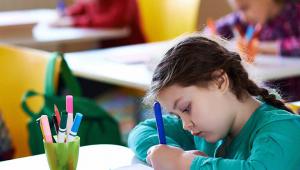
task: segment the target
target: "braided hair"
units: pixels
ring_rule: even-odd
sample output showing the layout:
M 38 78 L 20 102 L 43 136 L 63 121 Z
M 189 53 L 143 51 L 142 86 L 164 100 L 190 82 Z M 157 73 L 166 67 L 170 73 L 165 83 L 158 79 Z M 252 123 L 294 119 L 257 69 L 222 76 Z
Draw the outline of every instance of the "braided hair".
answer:
M 162 60 L 156 68 L 153 76 L 151 86 L 145 99 L 153 99 L 158 92 L 163 89 L 172 85 L 177 84 L 185 87 L 193 85 L 203 86 L 207 86 L 209 82 L 218 78 L 214 72 L 218 70 L 222 70 L 223 74 L 227 74 L 229 79 L 230 89 L 240 101 L 245 95 L 250 94 L 251 96 L 260 97 L 265 102 L 277 108 L 292 112 L 287 108 L 283 102 L 277 99 L 275 94 L 270 93 L 268 89 L 259 86 L 253 81 L 249 77 L 247 72 L 243 66 L 241 58 L 239 54 L 228 50 L 216 42 L 201 36 L 193 36 L 183 40 L 173 47 L 169 49 Z

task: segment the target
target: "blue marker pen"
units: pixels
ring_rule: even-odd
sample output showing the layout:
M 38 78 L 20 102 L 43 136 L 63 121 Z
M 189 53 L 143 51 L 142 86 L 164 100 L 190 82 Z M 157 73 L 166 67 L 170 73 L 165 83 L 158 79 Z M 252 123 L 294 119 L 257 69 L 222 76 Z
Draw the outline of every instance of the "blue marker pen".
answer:
M 253 26 L 249 25 L 247 28 L 245 36 L 245 38 L 248 44 L 250 42 L 253 37 L 255 33 L 255 28 Z
M 161 107 L 159 103 L 160 102 L 155 102 L 153 107 L 154 109 L 154 110 L 156 121 L 157 128 L 159 139 L 160 144 L 166 144 L 166 139 L 165 134 L 163 121 L 162 116 Z
M 59 16 L 65 16 L 65 4 L 64 0 L 57 0 L 57 2 L 56 7 L 59 14 Z
M 76 113 L 76 114 L 73 125 L 69 134 L 68 133 L 67 142 L 70 142 L 74 140 L 76 136 L 81 122 L 83 115 L 80 113 Z

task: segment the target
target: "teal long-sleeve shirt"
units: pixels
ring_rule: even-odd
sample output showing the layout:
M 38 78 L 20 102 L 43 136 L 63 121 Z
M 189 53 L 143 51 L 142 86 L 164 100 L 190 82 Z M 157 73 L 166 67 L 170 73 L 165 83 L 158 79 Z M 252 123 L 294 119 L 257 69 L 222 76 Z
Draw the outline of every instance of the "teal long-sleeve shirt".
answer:
M 258 170 L 262 169 L 275 170 L 293 170 L 300 169 L 300 147 L 299 143 L 300 139 L 300 116 L 294 115 L 283 110 L 278 109 L 266 104 L 262 104 L 252 115 L 241 130 L 239 134 L 232 140 L 230 144 L 224 148 L 224 153 L 221 158 L 217 156 L 217 150 L 221 148 L 223 141 L 221 140 L 213 144 L 207 142 L 202 138 L 193 136 L 182 128 L 182 121 L 171 115 L 164 116 L 164 122 L 167 144 L 181 148 L 185 150 L 198 150 L 203 151 L 210 157 L 197 156 L 192 162 L 190 169 L 195 170 L 201 169 L 206 170 L 232 170 L 241 169 L 245 170 L 252 169 Z M 147 155 L 147 151 L 150 147 L 159 143 L 154 119 L 149 119 L 136 126 L 131 132 L 129 136 L 128 143 L 129 147 L 133 150 L 138 158 L 145 161 Z

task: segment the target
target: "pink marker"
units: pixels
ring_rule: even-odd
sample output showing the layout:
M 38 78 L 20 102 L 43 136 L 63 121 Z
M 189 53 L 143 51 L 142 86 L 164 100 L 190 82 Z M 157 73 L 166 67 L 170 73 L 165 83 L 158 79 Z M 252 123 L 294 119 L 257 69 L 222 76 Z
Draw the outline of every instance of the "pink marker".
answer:
M 42 132 L 44 136 L 44 139 L 46 143 L 53 143 L 52 136 L 50 128 L 48 119 L 47 115 L 42 115 L 40 118 L 40 125 Z
M 73 113 L 73 96 L 71 95 L 67 95 L 66 98 L 66 111 L 69 113 Z
M 73 123 L 73 96 L 71 95 L 67 95 L 66 98 L 66 110 L 68 114 L 67 119 L 67 135 L 68 135 L 72 127 Z

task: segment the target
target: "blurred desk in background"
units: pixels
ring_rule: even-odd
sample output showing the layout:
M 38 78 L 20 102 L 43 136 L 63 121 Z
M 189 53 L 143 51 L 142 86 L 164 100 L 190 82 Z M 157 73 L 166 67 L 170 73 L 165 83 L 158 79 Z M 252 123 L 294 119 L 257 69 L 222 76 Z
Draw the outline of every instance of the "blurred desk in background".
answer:
M 143 91 L 147 89 L 150 83 L 152 75 L 152 71 L 155 64 L 155 60 L 152 66 L 151 60 L 156 56 L 159 58 L 164 52 L 164 50 L 167 44 L 163 42 L 164 43 L 154 43 L 134 45 L 112 48 L 105 49 L 101 50 L 92 50 L 80 52 L 70 53 L 66 53 L 65 57 L 71 69 L 76 76 L 97 81 L 115 85 L 123 86 L 136 89 Z
M 172 45 L 172 43 L 164 42 L 157 42 L 159 43 L 154 43 L 134 45 L 105 49 L 93 50 L 66 54 L 66 59 L 70 67 L 76 76 L 111 84 L 129 87 L 141 90 L 145 90 L 150 86 L 153 71 L 159 60 Z M 273 80 L 295 76 L 300 76 L 300 58 L 286 58 L 278 56 L 267 56 L 259 55 L 253 65 L 247 65 L 246 68 L 252 78 L 261 81 Z
M 255 59 L 254 63 L 252 64 L 248 64 L 244 65 L 248 72 L 250 77 L 251 78 L 255 80 L 262 81 L 262 82 L 266 81 L 283 79 L 298 76 L 300 76 L 300 57 L 286 57 L 280 56 L 262 55 L 258 55 Z
M 55 9 L 36 9 L 34 10 L 24 10 L 8 12 L 0 12 L 0 42 L 5 43 L 12 44 L 34 48 L 50 51 L 55 51 L 57 50 L 66 52 L 67 51 L 72 51 L 85 50 L 98 47 L 101 41 L 105 40 L 109 40 L 119 38 L 123 38 L 129 35 L 129 30 L 126 28 L 99 29 L 85 28 L 75 28 L 71 27 L 57 28 L 51 27 L 47 25 L 59 17 Z

